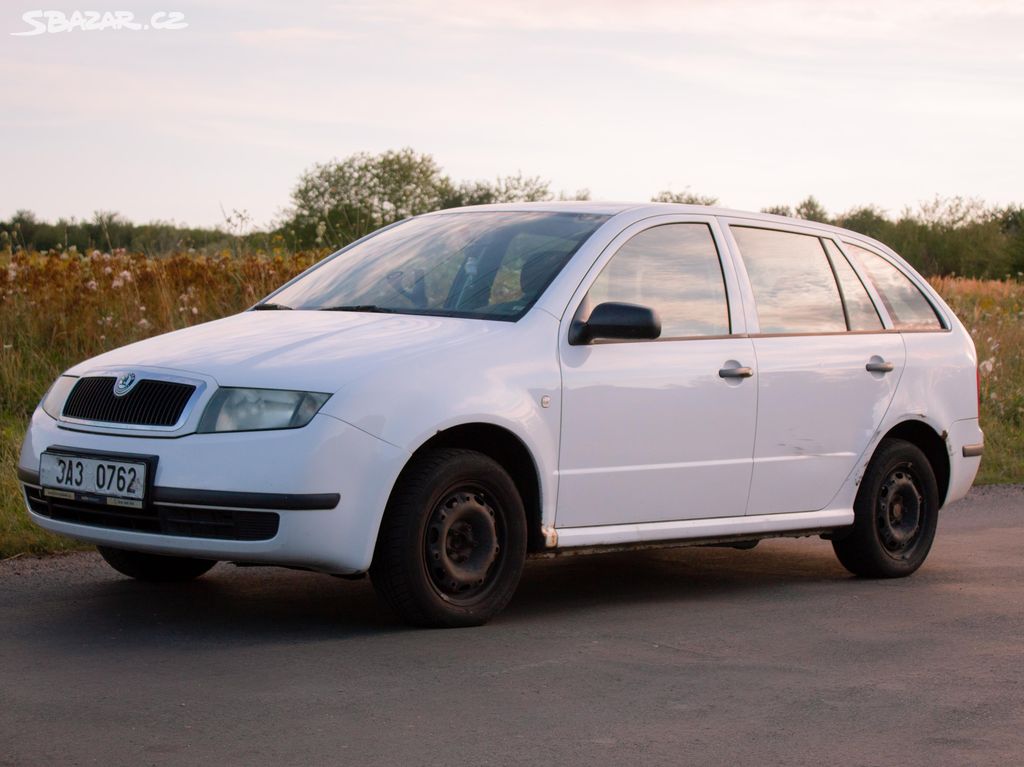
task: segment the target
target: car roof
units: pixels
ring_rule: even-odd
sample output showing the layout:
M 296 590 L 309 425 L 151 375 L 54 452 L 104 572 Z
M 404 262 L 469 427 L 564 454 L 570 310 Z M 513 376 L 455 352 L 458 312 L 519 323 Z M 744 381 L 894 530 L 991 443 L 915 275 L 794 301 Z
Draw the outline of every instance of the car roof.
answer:
M 830 234 L 837 238 L 868 246 L 885 253 L 906 269 L 913 271 L 913 267 L 897 253 L 884 243 L 861 233 L 833 225 L 815 221 L 760 212 L 745 211 L 716 206 L 674 203 L 646 202 L 570 201 L 543 201 L 539 202 L 522 202 L 469 206 L 439 210 L 424 215 L 430 216 L 456 212 L 491 211 L 522 211 L 569 212 L 613 216 L 624 215 L 634 222 L 653 216 L 674 214 L 714 216 L 769 224 L 810 228 L 824 234 Z
M 638 219 L 649 216 L 671 214 L 707 215 L 763 221 L 767 223 L 807 226 L 829 231 L 844 236 L 868 240 L 872 239 L 853 231 L 816 221 L 759 212 L 746 211 L 717 206 L 653 202 L 577 201 L 544 201 L 540 202 L 518 202 L 468 206 L 439 210 L 425 215 L 438 215 L 456 212 L 505 211 L 566 212 L 585 213 L 611 216 L 628 212 Z

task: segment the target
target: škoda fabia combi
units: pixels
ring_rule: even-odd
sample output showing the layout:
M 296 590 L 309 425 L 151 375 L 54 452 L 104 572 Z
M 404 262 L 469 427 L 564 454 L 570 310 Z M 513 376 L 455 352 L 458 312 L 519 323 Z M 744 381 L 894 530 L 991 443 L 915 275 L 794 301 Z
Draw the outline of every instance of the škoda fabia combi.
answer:
M 120 348 L 74 366 L 56 380 L 35 413 L 21 452 L 19 473 L 31 519 L 48 530 L 94 543 L 116 571 L 145 581 L 197 578 L 219 561 L 284 565 L 343 575 L 369 574 L 378 592 L 405 620 L 418 625 L 453 626 L 483 623 L 507 605 L 529 555 L 675 543 L 748 544 L 766 536 L 824 536 L 849 571 L 867 577 L 904 577 L 920 567 L 931 547 L 940 507 L 964 497 L 978 469 L 982 449 L 974 346 L 961 322 L 921 277 L 885 245 L 850 231 L 786 218 L 692 206 L 564 203 L 476 207 L 419 216 L 380 230 L 317 264 L 246 312 Z

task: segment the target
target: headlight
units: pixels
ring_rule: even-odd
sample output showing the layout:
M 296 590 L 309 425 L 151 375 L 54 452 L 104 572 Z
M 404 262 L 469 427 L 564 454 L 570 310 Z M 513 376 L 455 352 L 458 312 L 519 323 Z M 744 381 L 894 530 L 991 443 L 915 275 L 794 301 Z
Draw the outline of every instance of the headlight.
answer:
M 237 388 L 220 388 L 206 407 L 198 428 L 199 433 L 265 430 L 298 428 L 306 425 L 320 409 L 330 396 L 329 394 L 281 390 Z
M 70 392 L 79 379 L 77 377 L 62 375 L 53 383 L 49 390 L 44 396 L 40 403 L 41 408 L 54 419 L 59 419 L 64 405 Z

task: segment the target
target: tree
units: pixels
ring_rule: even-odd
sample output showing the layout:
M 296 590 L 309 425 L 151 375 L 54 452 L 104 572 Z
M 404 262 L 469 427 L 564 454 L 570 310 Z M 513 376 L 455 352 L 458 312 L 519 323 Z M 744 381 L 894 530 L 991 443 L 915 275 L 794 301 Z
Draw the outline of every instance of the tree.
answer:
M 927 274 L 949 275 L 954 274 L 993 278 L 1001 278 L 1013 273 L 1015 260 L 1011 240 L 1007 235 L 1004 225 L 1005 212 L 990 208 L 977 200 L 959 197 L 937 198 L 919 205 L 917 210 L 905 209 L 885 241 L 915 266 Z
M 498 178 L 494 181 L 467 181 L 456 183 L 443 173 L 433 157 L 407 149 L 387 151 L 377 155 L 358 153 L 344 159 L 317 165 L 302 175 L 292 194 L 292 209 L 283 226 L 284 232 L 296 247 L 319 245 L 334 247 L 342 246 L 383 226 L 408 217 L 439 209 L 480 204 L 543 200 L 551 198 L 549 183 L 537 176 L 525 176 L 521 173 Z
M 674 203 L 681 204 L 704 205 L 711 206 L 716 205 L 720 202 L 717 197 L 701 195 L 690 191 L 688 186 L 684 191 L 678 192 L 673 192 L 670 190 L 663 190 L 654 195 L 651 199 L 652 202 Z
M 300 244 L 322 244 L 335 247 L 346 244 L 380 227 L 408 217 L 440 208 L 443 197 L 451 188 L 451 182 L 443 175 L 433 157 L 407 149 L 390 150 L 377 155 L 358 153 L 341 160 L 317 165 L 302 175 L 292 194 L 292 211 L 286 227 L 291 229 Z
M 759 212 L 787 217 L 793 217 L 793 211 L 791 207 L 787 205 L 775 205 L 764 208 Z
M 1020 279 L 1024 274 L 1024 207 L 1017 205 L 1006 208 L 1002 213 L 1000 219 L 1001 230 L 1008 241 L 1007 248 L 1010 258 L 1010 271 Z
M 551 199 L 550 184 L 538 176 L 526 177 L 520 171 L 516 175 L 497 177 L 494 182 L 482 181 L 463 181 L 457 185 L 451 184 L 442 197 L 440 207 L 444 208 L 483 204 L 542 201 Z
M 809 196 L 797 205 L 795 211 L 796 217 L 806 220 L 829 224 L 830 220 L 827 212 L 818 200 L 813 196 Z
M 852 230 L 885 242 L 888 239 L 893 227 L 893 222 L 889 220 L 881 209 L 873 205 L 866 205 L 854 208 L 838 216 L 835 222 L 838 226 Z
M 558 201 L 590 201 L 592 198 L 590 188 L 581 188 L 573 192 L 560 191 L 557 197 Z

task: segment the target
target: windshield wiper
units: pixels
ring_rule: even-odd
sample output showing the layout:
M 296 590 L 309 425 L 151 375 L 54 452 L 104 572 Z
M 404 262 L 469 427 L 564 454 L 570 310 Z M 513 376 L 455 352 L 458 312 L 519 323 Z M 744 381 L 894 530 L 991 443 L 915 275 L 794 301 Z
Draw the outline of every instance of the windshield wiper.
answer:
M 395 309 L 387 308 L 371 304 L 365 304 L 361 305 L 343 305 L 319 307 L 319 311 L 342 311 L 357 312 L 380 313 L 399 313 L 399 310 Z
M 270 302 L 266 302 L 255 305 L 251 310 L 254 311 L 288 310 L 292 310 L 294 307 L 282 304 Z

